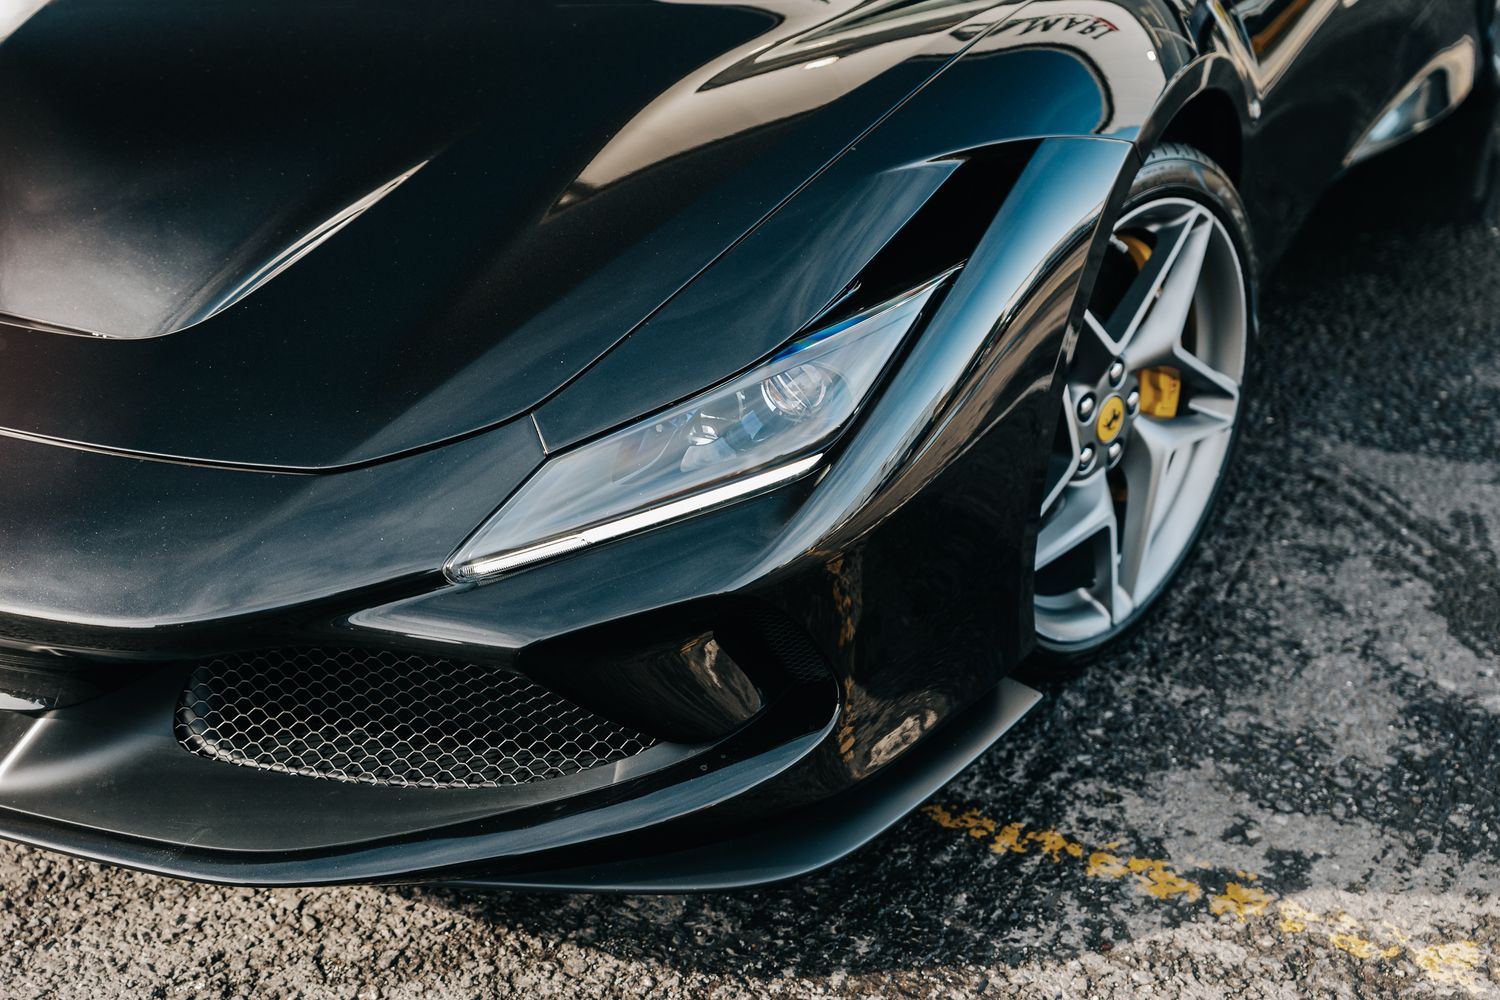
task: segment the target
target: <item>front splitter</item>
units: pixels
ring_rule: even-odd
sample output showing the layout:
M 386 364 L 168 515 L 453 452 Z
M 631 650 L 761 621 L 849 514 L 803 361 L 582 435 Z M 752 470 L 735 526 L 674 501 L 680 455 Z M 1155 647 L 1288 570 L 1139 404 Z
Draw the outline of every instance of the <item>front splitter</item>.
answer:
M 795 878 L 832 864 L 870 842 L 930 797 L 1012 728 L 1041 698 L 1040 692 L 1008 678 L 990 692 L 890 766 L 850 790 L 723 839 L 645 856 L 488 879 L 468 879 L 448 884 L 474 888 L 505 888 L 567 891 L 663 893 L 736 889 Z

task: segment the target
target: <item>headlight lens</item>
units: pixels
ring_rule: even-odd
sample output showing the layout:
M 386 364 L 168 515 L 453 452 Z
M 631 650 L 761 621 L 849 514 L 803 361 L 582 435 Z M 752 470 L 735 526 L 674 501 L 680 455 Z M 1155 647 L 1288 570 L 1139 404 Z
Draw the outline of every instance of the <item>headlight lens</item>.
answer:
M 520 567 L 687 516 L 771 489 L 813 471 L 821 463 L 822 451 L 850 419 L 946 274 L 878 308 L 793 342 L 760 367 L 694 399 L 548 461 L 488 522 L 472 535 L 448 563 L 448 575 L 457 582 L 481 581 Z

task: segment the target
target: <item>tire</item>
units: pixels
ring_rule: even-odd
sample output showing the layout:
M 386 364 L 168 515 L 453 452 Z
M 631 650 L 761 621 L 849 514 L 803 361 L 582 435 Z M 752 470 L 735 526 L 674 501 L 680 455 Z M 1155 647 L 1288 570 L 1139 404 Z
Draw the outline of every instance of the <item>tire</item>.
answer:
M 1145 623 L 1179 573 L 1209 525 L 1234 453 L 1245 408 L 1245 381 L 1254 340 L 1254 258 L 1244 206 L 1231 180 L 1214 161 L 1190 146 L 1167 142 L 1146 158 L 1118 215 L 1073 356 L 1067 365 L 1039 523 L 1035 573 L 1037 638 L 1041 661 L 1076 665 L 1095 658 L 1102 649 Z

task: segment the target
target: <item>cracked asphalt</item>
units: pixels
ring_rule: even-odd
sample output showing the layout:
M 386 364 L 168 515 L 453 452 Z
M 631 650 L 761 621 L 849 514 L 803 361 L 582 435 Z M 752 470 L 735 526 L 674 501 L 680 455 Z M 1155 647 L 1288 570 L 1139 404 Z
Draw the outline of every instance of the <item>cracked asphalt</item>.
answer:
M 320 997 L 657 996 L 1380 997 L 1500 996 L 1500 626 L 1500 211 L 1472 195 L 1474 153 L 1491 120 L 1471 113 L 1339 187 L 1266 289 L 1250 421 L 1215 531 L 1150 626 L 1081 674 L 1031 678 L 1047 695 L 1029 717 L 919 813 L 832 870 L 771 890 L 686 897 L 471 895 L 420 889 L 235 890 L 168 881 L 15 846 L 0 847 L 0 996 Z

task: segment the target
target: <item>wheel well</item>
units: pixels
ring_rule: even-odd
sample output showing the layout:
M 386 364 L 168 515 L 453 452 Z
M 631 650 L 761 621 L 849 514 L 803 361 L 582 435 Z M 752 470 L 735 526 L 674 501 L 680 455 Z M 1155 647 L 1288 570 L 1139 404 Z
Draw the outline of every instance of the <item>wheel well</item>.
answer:
M 1242 141 L 1239 115 L 1230 97 L 1222 91 L 1206 90 L 1194 97 L 1177 112 L 1160 135 L 1161 142 L 1181 142 L 1195 147 L 1215 161 L 1237 186 L 1240 180 Z

